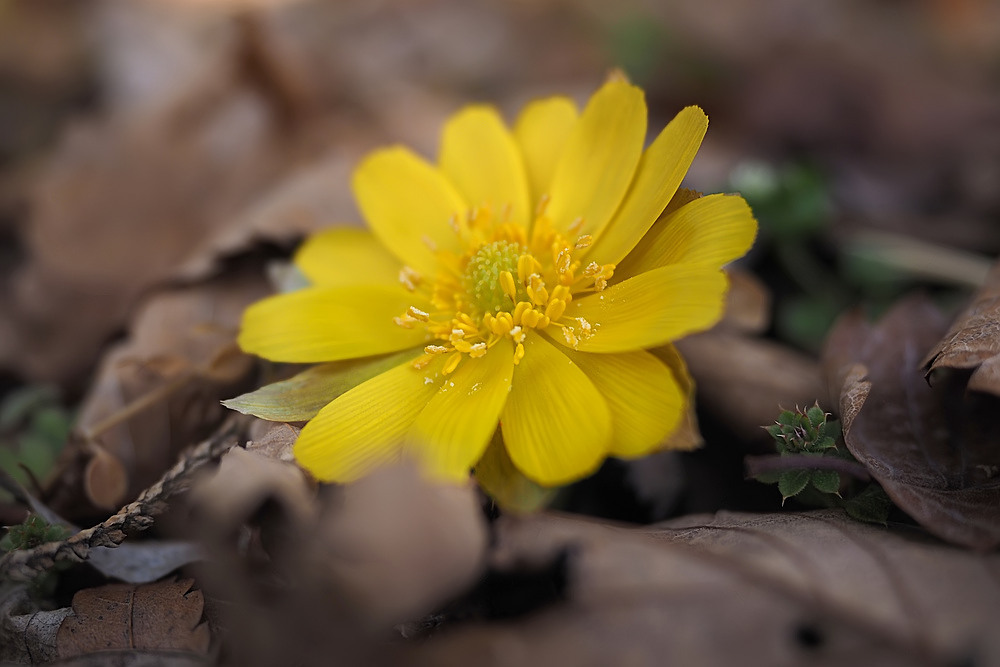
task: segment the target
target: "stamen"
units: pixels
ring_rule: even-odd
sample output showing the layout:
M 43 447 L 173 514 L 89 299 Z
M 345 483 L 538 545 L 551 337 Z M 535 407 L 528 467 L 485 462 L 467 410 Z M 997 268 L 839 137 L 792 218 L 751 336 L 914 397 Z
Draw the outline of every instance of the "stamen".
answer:
M 448 352 L 450 348 L 445 346 L 437 345 L 427 345 L 424 349 L 425 353 L 429 355 L 436 355 Z
M 525 333 L 521 326 L 515 326 L 510 332 L 512 339 L 517 343 L 522 343 L 525 337 Z
M 544 313 L 547 318 L 554 321 L 559 319 L 565 311 L 566 307 L 566 303 L 559 299 L 553 299 L 549 301 Z
M 480 342 L 471 346 L 471 348 L 468 355 L 472 358 L 479 358 L 485 355 L 487 351 L 487 344 L 484 342 Z
M 421 275 L 409 266 L 403 266 L 400 270 L 398 278 L 400 283 L 409 291 L 413 292 L 421 282 Z
M 442 370 L 443 375 L 449 375 L 455 370 L 460 362 L 462 357 L 461 353 L 456 351 L 449 357 Z
M 593 242 L 593 236 L 588 234 L 589 235 L 582 235 L 577 238 L 575 245 L 575 249 L 584 249 L 591 246 Z
M 429 322 L 430 317 L 428 313 L 419 309 L 414 306 L 410 306 L 406 311 L 406 315 L 415 320 L 423 322 Z
M 577 235 L 584 226 L 584 219 L 582 216 L 577 218 L 568 226 L 568 231 L 570 235 Z
M 514 365 L 518 365 L 523 358 L 525 353 L 524 347 L 522 343 L 518 343 L 515 349 L 514 356 Z
M 555 262 L 557 270 L 560 274 L 564 274 L 569 270 L 571 262 L 571 251 L 565 247 L 561 249 L 556 257 Z
M 422 235 L 421 240 L 432 252 L 436 252 L 438 249 L 436 242 L 427 235 Z
M 503 271 L 500 275 L 500 282 L 504 293 L 512 302 L 516 302 L 516 287 L 512 273 L 509 271 Z

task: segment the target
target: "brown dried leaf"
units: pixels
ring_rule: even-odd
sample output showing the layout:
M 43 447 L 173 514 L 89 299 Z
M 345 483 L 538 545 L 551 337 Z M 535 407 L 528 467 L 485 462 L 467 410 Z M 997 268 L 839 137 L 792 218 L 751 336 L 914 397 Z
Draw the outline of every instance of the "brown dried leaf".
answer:
M 156 480 L 173 462 L 183 448 L 204 437 L 226 414 L 218 401 L 240 391 L 253 367 L 252 359 L 237 350 L 234 339 L 244 307 L 270 291 L 260 271 L 251 266 L 196 285 L 164 291 L 148 298 L 134 320 L 129 338 L 107 354 L 80 411 L 74 431 L 79 435 L 62 454 L 56 474 L 49 480 L 49 504 L 67 518 L 79 518 L 94 508 L 111 509 L 134 497 Z
M 137 586 L 126 584 L 114 584 L 82 590 L 75 594 L 72 603 L 73 614 L 62 622 L 57 635 L 58 655 L 63 658 L 101 651 L 133 649 L 144 650 L 183 650 L 202 654 L 207 653 L 210 640 L 210 632 L 207 624 L 201 622 L 204 602 L 201 590 L 191 590 L 193 580 L 168 580 Z
M 563 602 L 510 621 L 457 626 L 412 648 L 420 665 L 608 665 L 799 665 L 948 665 L 963 657 L 988 665 L 1000 660 L 1000 639 L 993 627 L 1000 610 L 1000 587 L 996 575 L 1000 558 L 952 549 L 852 521 L 838 511 L 804 513 L 696 515 L 648 528 L 629 529 L 556 516 L 502 517 L 497 524 L 493 568 L 510 572 L 528 564 L 549 562 L 564 553 L 567 584 Z
M 721 419 L 734 433 L 747 442 L 764 442 L 770 439 L 760 426 L 772 422 L 780 408 L 788 408 L 798 405 L 810 405 L 823 396 L 824 392 L 817 363 L 791 348 L 769 341 L 746 336 L 722 327 L 678 341 L 676 345 L 683 355 L 697 384 L 699 404 Z
M 971 305 L 957 318 L 943 338 L 931 351 L 922 363 L 928 377 L 938 368 L 974 369 L 968 380 L 968 389 L 1000 395 L 1000 262 L 992 268 L 985 282 L 976 295 Z
M 997 473 L 995 414 L 1000 407 L 1000 399 L 988 394 L 967 394 L 961 377 L 943 378 L 931 388 L 922 377 L 919 361 L 941 336 L 946 324 L 942 315 L 925 297 L 903 299 L 877 325 L 868 325 L 858 313 L 847 315 L 833 329 L 823 352 L 828 378 L 843 378 L 839 401 L 846 445 L 898 505 L 932 533 L 948 541 L 979 549 L 992 549 L 1000 544 L 1000 477 Z

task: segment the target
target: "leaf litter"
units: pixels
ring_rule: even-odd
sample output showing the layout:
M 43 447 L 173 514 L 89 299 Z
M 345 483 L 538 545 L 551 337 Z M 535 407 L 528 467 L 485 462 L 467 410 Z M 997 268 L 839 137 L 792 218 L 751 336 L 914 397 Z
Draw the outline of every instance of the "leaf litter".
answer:
M 259 367 L 231 345 L 241 308 L 270 289 L 265 278 L 301 236 L 327 223 L 357 219 L 347 187 L 351 167 L 366 149 L 396 140 L 432 153 L 440 119 L 466 100 L 495 99 L 505 109 L 554 89 L 579 96 L 608 63 L 593 42 L 594 30 L 615 33 L 611 49 L 637 37 L 631 24 L 551 1 L 507 7 L 439 0 L 419 7 L 226 0 L 208 12 L 175 0 L 95 3 L 69 12 L 50 0 L 11 8 L 0 28 L 33 48 L 0 47 L 0 74 L 24 72 L 0 107 L 26 100 L 46 127 L 0 135 L 0 235 L 18 242 L 0 256 L 0 368 L 0 398 L 12 383 L 55 381 L 71 402 L 83 397 L 71 440 L 41 488 L 4 502 L 4 516 L 23 518 L 29 505 L 74 534 L 0 556 L 0 660 L 38 664 L 327 664 L 538 664 L 1000 664 L 994 622 L 1000 615 L 996 465 L 992 450 L 997 339 L 996 273 L 952 327 L 925 302 L 906 301 L 875 326 L 849 315 L 831 335 L 822 363 L 776 337 L 770 306 L 788 297 L 765 258 L 734 269 L 727 319 L 714 330 L 682 342 L 700 409 L 686 416 L 682 452 L 608 465 L 576 488 L 498 490 L 573 512 L 658 524 L 639 527 L 560 514 L 500 515 L 474 488 L 433 488 L 404 468 L 346 488 L 314 484 L 292 462 L 297 425 L 227 417 L 218 402 L 259 387 L 259 378 L 293 377 L 298 368 Z M 716 185 L 748 144 L 781 160 L 804 150 L 818 156 L 841 214 L 829 238 L 815 239 L 829 253 L 858 225 L 986 252 L 1000 251 L 995 226 L 984 221 L 997 207 L 992 93 L 970 83 L 988 71 L 990 3 L 966 3 L 963 12 L 946 12 L 933 3 L 907 10 L 933 26 L 933 39 L 904 33 L 913 54 L 945 49 L 968 67 L 960 78 L 935 65 L 909 69 L 885 47 L 899 36 L 898 24 L 831 5 L 793 15 L 800 29 L 781 43 L 740 39 L 747 25 L 781 31 L 760 12 L 729 2 L 711 15 L 674 4 L 668 22 L 656 7 L 639 24 L 676 31 L 653 41 L 676 50 L 642 66 L 653 109 L 685 105 L 734 72 L 748 85 L 710 90 L 713 122 L 729 138 L 705 148 L 691 175 L 693 187 Z M 847 447 L 901 508 L 884 529 L 851 522 L 838 511 L 806 512 L 741 480 L 743 455 L 762 452 L 777 411 L 817 402 L 844 418 Z M 6 163 L 12 148 L 38 153 L 37 167 Z M 317 406 L 302 404 L 272 416 L 300 422 Z M 832 51 L 815 35 L 856 35 Z M 87 89 L 99 91 L 100 107 L 75 98 Z M 104 39 L 80 39 L 86 20 Z M 39 32 L 36 18 L 60 16 Z M 40 98 L 23 81 L 44 82 Z M 238 400 L 270 401 L 257 391 Z M 101 608 L 113 622 L 92 623 Z M 846 30 L 861 17 L 867 30 Z

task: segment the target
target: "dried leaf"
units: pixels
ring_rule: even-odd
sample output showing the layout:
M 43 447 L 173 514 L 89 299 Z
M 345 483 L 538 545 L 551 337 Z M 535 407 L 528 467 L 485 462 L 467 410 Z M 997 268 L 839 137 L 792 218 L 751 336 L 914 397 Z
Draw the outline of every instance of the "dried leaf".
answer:
M 260 272 L 248 267 L 196 285 L 165 291 L 150 297 L 134 319 L 129 338 L 106 355 L 97 376 L 80 409 L 75 430 L 78 435 L 64 451 L 54 476 L 48 482 L 48 503 L 61 514 L 76 520 L 93 515 L 92 507 L 107 509 L 117 507 L 152 484 L 173 462 L 183 448 L 204 437 L 223 418 L 225 411 L 217 402 L 242 388 L 253 367 L 251 358 L 237 351 L 234 340 L 243 308 L 269 291 Z
M 973 369 L 968 381 L 968 389 L 1000 395 L 1000 262 L 991 269 L 985 282 L 976 295 L 971 305 L 957 318 L 943 338 L 931 351 L 922 363 L 928 377 L 938 368 Z
M 769 442 L 769 436 L 759 426 L 772 422 L 778 409 L 812 404 L 824 394 L 818 364 L 793 349 L 770 341 L 749 337 L 723 329 L 714 329 L 708 332 L 688 337 L 676 343 L 683 355 L 697 384 L 699 405 L 708 409 L 746 442 Z
M 502 517 L 497 524 L 492 568 L 507 572 L 564 557 L 567 567 L 565 601 L 501 623 L 473 623 L 456 626 L 411 648 L 418 664 L 552 665 L 663 664 L 692 665 L 837 665 L 856 664 L 945 666 L 963 657 L 987 665 L 1000 660 L 1000 639 L 993 625 L 1000 611 L 1000 590 L 994 573 L 1000 558 L 957 550 L 852 521 L 836 510 L 806 513 L 732 514 L 687 517 L 647 528 L 628 529 L 558 516 Z
M 0 660 L 5 663 L 38 664 L 55 660 L 58 656 L 56 648 L 56 634 L 61 623 L 72 611 L 68 608 L 47 611 L 39 609 L 33 602 L 26 586 L 20 585 L 15 587 L 6 586 L 0 589 Z
M 180 650 L 207 654 L 210 638 L 209 626 L 201 621 L 204 603 L 201 591 L 191 590 L 192 580 L 165 580 L 155 583 L 142 585 L 114 584 L 82 590 L 75 595 L 72 604 L 73 613 L 62 622 L 57 635 L 58 655 L 63 658 L 100 651 L 132 649 L 145 650 Z
M 932 533 L 946 540 L 978 549 L 990 549 L 1000 545 L 1000 476 L 996 475 L 996 416 L 1000 399 L 988 394 L 967 394 L 961 377 L 943 378 L 931 388 L 921 376 L 920 361 L 947 326 L 940 312 L 924 297 L 904 299 L 875 326 L 867 324 L 857 313 L 843 317 L 830 334 L 824 355 L 828 378 L 844 377 L 839 401 L 846 445 L 898 505 Z
M 231 419 L 218 429 L 217 433 L 188 452 L 155 483 L 148 488 L 134 501 L 100 524 L 81 531 L 62 542 L 48 543 L 30 550 L 19 550 L 5 554 L 0 560 L 0 579 L 8 578 L 17 581 L 29 580 L 52 567 L 57 562 L 81 562 L 87 559 L 92 548 L 119 545 L 124 541 L 127 532 L 135 532 L 147 529 L 153 524 L 154 517 L 164 511 L 167 499 L 190 488 L 193 474 L 206 464 L 216 460 L 237 443 L 235 422 Z

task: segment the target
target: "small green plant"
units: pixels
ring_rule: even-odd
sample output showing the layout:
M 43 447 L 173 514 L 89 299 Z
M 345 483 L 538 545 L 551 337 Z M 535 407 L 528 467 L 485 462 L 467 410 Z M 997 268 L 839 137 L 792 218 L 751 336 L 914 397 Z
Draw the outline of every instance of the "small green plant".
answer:
M 751 476 L 763 483 L 777 483 L 783 502 L 794 497 L 808 504 L 823 506 L 840 506 L 856 520 L 885 524 L 892 503 L 878 484 L 871 482 L 867 470 L 857 462 L 846 448 L 838 446 L 841 435 L 841 425 L 816 404 L 806 410 L 782 410 L 774 424 L 764 427 L 775 441 L 778 456 L 748 457 L 748 466 Z M 858 488 L 857 480 L 869 483 L 862 488 Z
M 20 524 L 8 527 L 6 536 L 0 540 L 0 549 L 7 551 L 30 549 L 49 542 L 61 541 L 66 539 L 73 534 L 71 530 L 61 524 L 50 524 L 38 515 L 31 514 Z

